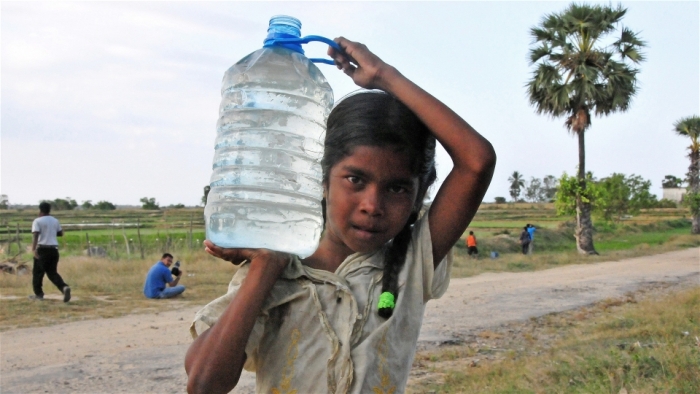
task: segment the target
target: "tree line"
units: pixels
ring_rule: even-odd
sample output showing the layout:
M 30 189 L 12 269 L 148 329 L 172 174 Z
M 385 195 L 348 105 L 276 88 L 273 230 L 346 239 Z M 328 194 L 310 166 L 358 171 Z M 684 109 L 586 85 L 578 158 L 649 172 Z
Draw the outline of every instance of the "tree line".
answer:
M 590 205 L 592 212 L 600 215 L 605 221 L 620 221 L 629 215 L 638 214 L 642 209 L 659 208 L 675 208 L 677 203 L 667 200 L 658 200 L 655 194 L 651 193 L 651 181 L 634 174 L 628 176 L 620 173 L 614 173 L 607 177 L 596 179 L 590 171 L 586 175 L 586 191 L 584 195 L 586 203 Z M 578 178 L 565 174 L 559 180 L 559 188 L 556 194 L 555 206 L 559 215 L 572 215 L 576 213 L 576 200 L 580 194 Z
M 529 181 L 526 181 L 524 175 L 515 170 L 508 179 L 510 186 L 508 191 L 513 202 L 524 202 L 526 201 L 535 203 L 544 202 L 550 202 L 554 200 L 555 194 L 558 187 L 558 179 L 552 175 L 548 175 L 541 179 L 532 176 Z M 496 197 L 496 203 L 505 203 L 506 199 L 503 197 Z
M 116 205 L 108 201 L 102 200 L 93 204 L 91 200 L 84 201 L 79 205 L 76 200 L 70 197 L 65 198 L 58 198 L 51 200 L 44 199 L 40 201 L 40 203 L 45 202 L 49 203 L 54 211 L 73 210 L 79 207 L 85 210 L 116 210 Z M 161 209 L 161 205 L 152 197 L 144 197 L 139 200 L 142 206 L 142 209 L 149 210 L 157 210 Z M 211 187 L 207 184 L 203 189 L 203 195 L 201 199 L 202 205 L 206 204 L 207 197 Z M 167 208 L 185 208 L 185 204 L 173 204 L 166 207 Z M 8 205 L 6 201 L 3 201 L 3 205 L 0 205 L 0 209 L 8 209 Z
M 622 219 L 627 215 L 636 214 L 642 209 L 657 208 L 675 208 L 677 203 L 667 200 L 659 200 L 651 191 L 651 181 L 634 174 L 628 176 L 620 173 L 614 173 L 607 177 L 596 179 L 590 171 L 587 175 L 587 183 L 588 193 L 586 197 L 593 213 L 600 214 L 603 219 L 616 221 Z M 576 194 L 578 186 L 578 179 L 565 173 L 560 178 L 556 178 L 552 175 L 548 175 L 541 179 L 532 176 L 528 182 L 524 177 L 519 171 L 514 171 L 508 179 L 511 202 L 554 202 L 560 215 L 576 214 Z M 677 187 L 684 181 L 671 175 L 667 175 L 663 180 L 665 187 Z M 495 203 L 506 203 L 506 197 L 495 197 Z
M 58 198 L 51 200 L 41 200 L 40 203 L 46 202 L 50 204 L 53 210 L 71 210 L 75 209 L 79 206 L 77 201 L 69 197 L 64 198 L 66 199 Z M 91 200 L 85 200 L 80 206 L 82 209 L 101 210 L 116 210 L 116 205 L 108 201 L 101 200 L 94 204 L 93 204 Z
M 108 201 L 102 200 L 93 204 L 91 200 L 84 201 L 79 205 L 76 200 L 69 197 L 65 198 L 57 198 L 53 200 L 41 200 L 40 203 L 45 202 L 49 203 L 54 211 L 73 210 L 79 208 L 86 210 L 100 210 L 104 211 L 109 210 L 116 210 L 116 205 Z M 158 210 L 162 208 L 155 198 L 144 197 L 139 200 L 141 201 L 142 209 L 149 210 Z M 168 208 L 185 208 L 185 204 L 173 204 L 166 207 Z

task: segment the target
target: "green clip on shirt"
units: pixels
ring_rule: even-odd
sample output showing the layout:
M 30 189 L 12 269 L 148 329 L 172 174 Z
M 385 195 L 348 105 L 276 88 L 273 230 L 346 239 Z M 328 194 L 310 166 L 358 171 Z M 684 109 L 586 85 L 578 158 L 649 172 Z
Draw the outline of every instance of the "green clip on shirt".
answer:
M 404 392 L 415 353 L 426 301 L 442 296 L 448 287 L 452 263 L 452 252 L 434 269 L 427 213 L 415 223 L 405 265 L 399 275 L 399 291 L 393 315 L 387 320 L 377 315 L 377 305 L 381 292 L 384 249 L 368 254 L 357 253 L 347 257 L 334 273 L 304 266 L 296 257 L 286 268 L 265 302 L 247 344 L 245 369 L 256 373 L 256 389 L 257 393 L 286 392 L 309 393 L 363 393 L 372 392 L 395 393 Z M 193 337 L 215 324 L 238 290 L 248 271 L 248 264 L 243 264 L 230 282 L 227 294 L 213 301 L 196 313 L 191 329 Z

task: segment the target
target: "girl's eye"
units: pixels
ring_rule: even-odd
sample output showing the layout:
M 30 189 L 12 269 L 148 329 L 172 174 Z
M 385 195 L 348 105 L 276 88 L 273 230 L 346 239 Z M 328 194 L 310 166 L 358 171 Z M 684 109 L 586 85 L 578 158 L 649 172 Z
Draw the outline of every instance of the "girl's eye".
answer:
M 361 183 L 361 179 L 359 177 L 355 176 L 349 176 L 345 178 L 349 181 L 349 182 L 353 184 L 357 184 Z
M 392 193 L 405 193 L 408 191 L 405 187 L 399 186 L 392 186 L 388 189 Z

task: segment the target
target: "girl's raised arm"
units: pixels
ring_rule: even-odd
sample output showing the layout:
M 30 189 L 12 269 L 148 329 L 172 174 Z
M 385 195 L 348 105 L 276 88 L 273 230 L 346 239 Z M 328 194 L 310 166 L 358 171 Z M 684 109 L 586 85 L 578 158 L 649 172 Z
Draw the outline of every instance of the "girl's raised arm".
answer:
M 490 183 L 496 163 L 496 155 L 492 145 L 457 114 L 441 102 L 405 77 L 395 68 L 387 64 L 368 50 L 366 46 L 340 37 L 335 40 L 346 53 L 342 54 L 330 48 L 328 54 L 336 60 L 336 65 L 352 78 L 357 85 L 369 89 L 381 89 L 392 95 L 402 102 L 420 118 L 446 150 L 453 162 L 454 167 L 442 184 L 430 208 L 429 223 L 432 241 L 434 264 L 439 264 L 463 233 L 476 213 Z

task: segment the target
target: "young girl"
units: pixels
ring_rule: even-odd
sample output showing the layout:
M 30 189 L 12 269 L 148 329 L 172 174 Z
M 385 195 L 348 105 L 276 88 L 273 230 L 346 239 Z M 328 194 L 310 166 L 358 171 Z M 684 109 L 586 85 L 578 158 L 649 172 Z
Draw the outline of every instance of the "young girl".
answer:
M 364 45 L 341 38 L 335 40 L 347 55 L 328 49 L 336 64 L 361 87 L 383 91 L 364 91 L 339 101 L 329 116 L 322 163 L 325 230 L 317 250 L 306 259 L 264 249 L 223 249 L 205 240 L 206 252 L 236 264 L 243 263 L 230 283 L 228 293 L 199 311 L 192 328 L 195 338 L 185 359 L 189 392 L 212 393 L 229 391 L 237 384 L 242 368 L 256 372 L 256 390 L 261 393 L 403 393 L 411 368 L 426 302 L 443 294 L 448 286 L 452 259 L 450 251 L 475 214 L 491 180 L 496 158 L 490 143 L 450 109 L 370 52 Z M 420 212 L 428 189 L 435 179 L 435 139 L 444 146 L 455 164 L 426 213 Z M 203 332 L 200 326 L 211 326 Z

